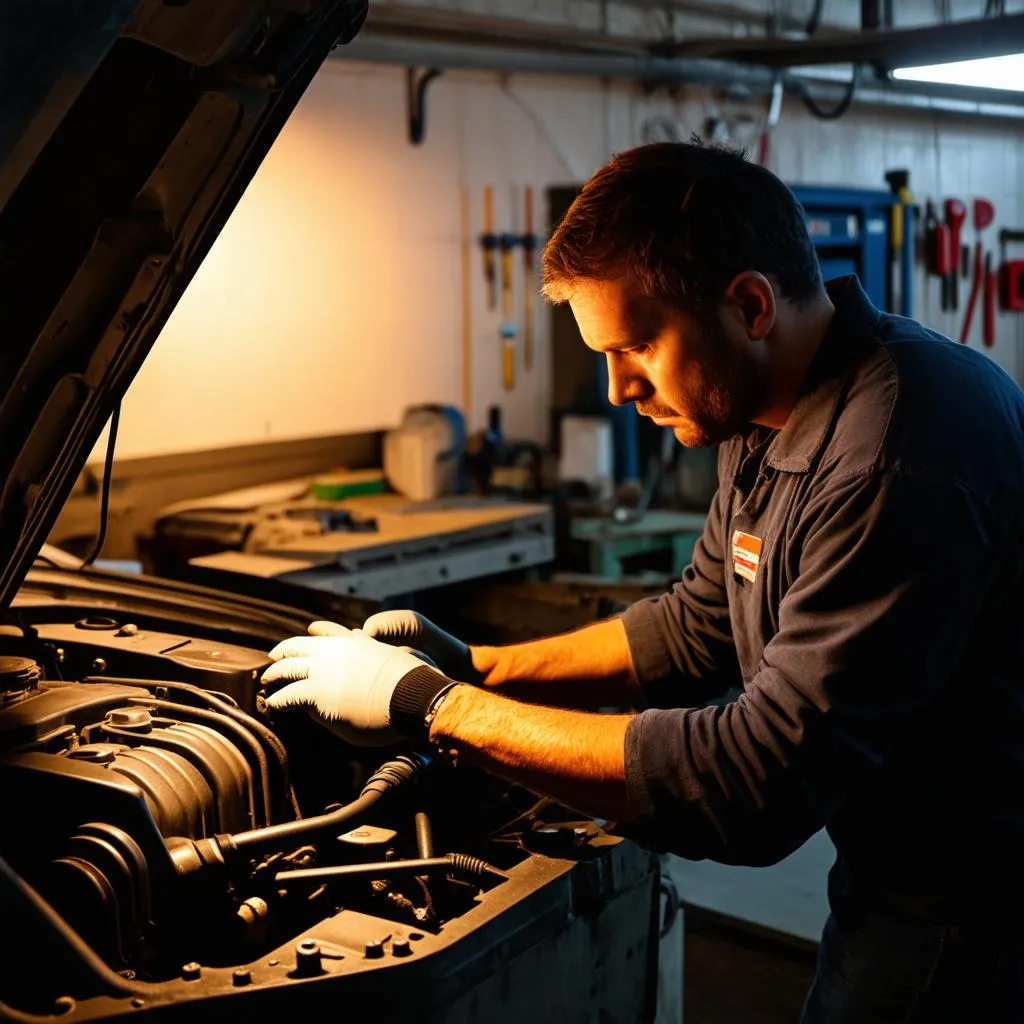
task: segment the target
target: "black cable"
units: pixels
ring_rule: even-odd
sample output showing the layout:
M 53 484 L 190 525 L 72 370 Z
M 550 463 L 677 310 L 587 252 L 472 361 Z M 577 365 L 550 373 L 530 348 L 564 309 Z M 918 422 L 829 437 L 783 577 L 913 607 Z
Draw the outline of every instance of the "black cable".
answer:
M 823 120 L 835 120 L 842 116 L 849 108 L 854 98 L 860 79 L 861 68 L 859 64 L 853 66 L 853 72 L 845 94 L 831 110 L 825 110 L 818 106 L 810 93 L 805 83 L 801 83 L 800 90 L 801 97 L 808 110 L 816 117 Z
M 824 5 L 824 0 L 815 0 L 813 8 L 805 26 L 805 32 L 807 36 L 813 36 L 819 27 Z
M 112 469 L 121 405 L 119 400 L 115 406 L 111 417 L 104 466 L 104 477 L 102 481 L 99 532 L 94 546 L 90 552 L 83 560 L 80 570 L 92 565 L 101 552 L 106 539 Z

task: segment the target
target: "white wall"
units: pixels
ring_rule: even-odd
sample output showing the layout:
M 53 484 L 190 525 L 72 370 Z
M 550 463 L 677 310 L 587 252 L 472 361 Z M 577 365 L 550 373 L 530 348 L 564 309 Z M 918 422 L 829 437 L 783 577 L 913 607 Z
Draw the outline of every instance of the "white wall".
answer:
M 689 90 L 687 99 L 647 98 L 629 85 L 558 79 L 511 79 L 488 74 L 449 73 L 430 86 L 426 144 L 414 148 L 406 142 L 405 70 L 330 59 L 316 78 L 184 297 L 124 401 L 117 455 L 130 457 L 389 427 L 410 402 L 462 402 L 461 190 L 471 195 L 471 237 L 482 231 L 482 187 L 494 185 L 498 226 L 521 230 L 522 187 L 533 184 L 542 224 L 545 186 L 582 181 L 612 153 L 649 138 L 653 115 L 670 119 L 681 139 L 700 128 L 708 113 L 764 112 L 759 102 L 720 110 L 705 91 Z M 996 203 L 998 224 L 1019 226 L 1024 219 L 1024 130 L 1012 124 L 854 109 L 839 122 L 818 122 L 789 97 L 773 141 L 773 169 L 787 181 L 884 187 L 885 169 L 907 166 L 917 198 L 986 195 Z M 486 310 L 479 249 L 473 244 L 471 271 L 473 394 L 470 427 L 483 424 L 489 404 L 501 403 L 509 435 L 544 438 L 549 387 L 546 313 L 538 303 L 536 366 L 509 395 L 501 389 L 497 314 Z M 1000 315 L 994 358 L 1020 380 L 1024 316 Z M 960 320 L 938 314 L 938 286 L 932 281 L 929 309 L 918 303 L 918 317 L 947 332 L 958 332 Z M 516 253 L 515 311 L 522 319 L 521 255 Z M 734 132 L 753 142 L 757 121 Z

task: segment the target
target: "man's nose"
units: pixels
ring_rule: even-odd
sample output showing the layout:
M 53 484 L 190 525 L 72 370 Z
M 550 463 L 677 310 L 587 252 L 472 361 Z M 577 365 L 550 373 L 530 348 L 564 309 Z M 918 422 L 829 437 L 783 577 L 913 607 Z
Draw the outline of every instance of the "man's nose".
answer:
M 613 405 L 620 406 L 641 400 L 645 397 L 646 389 L 644 380 L 629 369 L 625 364 L 624 360 L 609 355 L 607 359 L 608 379 L 608 399 Z

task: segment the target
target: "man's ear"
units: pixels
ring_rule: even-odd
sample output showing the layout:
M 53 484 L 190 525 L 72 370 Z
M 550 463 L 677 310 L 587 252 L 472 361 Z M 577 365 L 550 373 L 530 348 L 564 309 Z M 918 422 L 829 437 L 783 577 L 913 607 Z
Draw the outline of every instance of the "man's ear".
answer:
M 755 271 L 746 271 L 736 275 L 725 290 L 722 301 L 728 317 L 730 312 L 741 321 L 743 330 L 751 340 L 763 341 L 767 336 L 775 324 L 777 312 L 774 287 L 767 277 Z

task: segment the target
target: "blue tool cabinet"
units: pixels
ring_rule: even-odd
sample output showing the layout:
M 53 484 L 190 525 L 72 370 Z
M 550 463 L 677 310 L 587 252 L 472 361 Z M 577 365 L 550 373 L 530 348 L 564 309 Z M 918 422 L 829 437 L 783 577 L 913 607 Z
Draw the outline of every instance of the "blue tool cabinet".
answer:
M 873 303 L 881 309 L 907 316 L 913 316 L 913 206 L 903 207 L 904 225 L 902 250 L 897 256 L 898 265 L 895 269 L 890 239 L 893 209 L 897 199 L 890 191 L 803 185 L 789 185 L 807 214 L 808 227 L 818 253 L 824 279 L 856 273 Z

